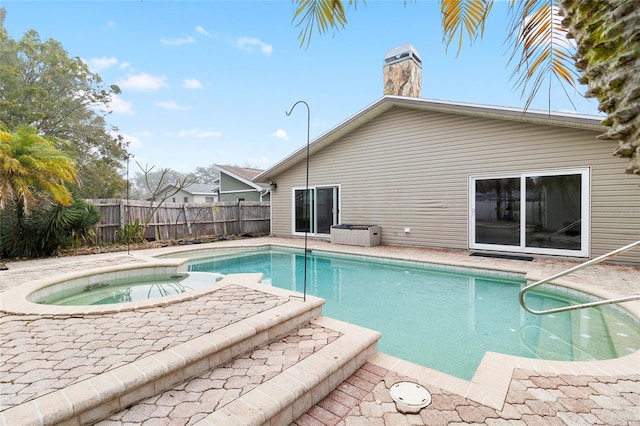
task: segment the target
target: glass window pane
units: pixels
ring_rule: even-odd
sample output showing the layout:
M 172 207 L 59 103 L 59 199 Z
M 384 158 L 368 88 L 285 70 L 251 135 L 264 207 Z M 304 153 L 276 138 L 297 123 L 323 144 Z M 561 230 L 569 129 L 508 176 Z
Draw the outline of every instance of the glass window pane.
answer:
M 313 190 L 295 190 L 295 232 L 313 232 L 310 225 L 313 223 L 312 216 L 313 194 Z
M 527 199 L 526 220 L 526 246 L 531 247 L 577 250 L 581 250 L 581 202 L 582 198 L 581 189 L 581 174 L 572 175 L 538 176 L 526 178 Z
M 504 178 L 502 179 L 490 179 L 476 180 L 475 195 L 475 242 L 483 244 L 512 245 L 520 246 L 520 178 Z
M 317 233 L 324 234 L 330 234 L 331 226 L 335 224 L 334 221 L 334 188 L 318 188 L 316 191 L 317 200 L 316 204 L 317 226 Z

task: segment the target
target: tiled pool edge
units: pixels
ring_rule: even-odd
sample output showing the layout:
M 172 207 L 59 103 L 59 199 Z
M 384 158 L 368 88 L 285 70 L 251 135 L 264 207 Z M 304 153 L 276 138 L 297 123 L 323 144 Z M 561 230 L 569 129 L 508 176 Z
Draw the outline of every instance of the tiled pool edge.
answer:
M 247 284 L 261 281 L 262 274 L 236 274 L 217 281 L 213 280 L 210 285 L 183 293 L 170 295 L 159 298 L 113 304 L 68 306 L 62 305 L 51 305 L 36 303 L 29 300 L 30 295 L 46 294 L 47 287 L 68 283 L 71 287 L 89 284 L 102 280 L 107 280 L 126 277 L 127 278 L 157 274 L 162 275 L 169 275 L 186 271 L 187 259 L 179 259 L 163 260 L 151 259 L 145 263 L 102 267 L 80 272 L 69 273 L 50 278 L 45 278 L 26 284 L 21 285 L 2 292 L 2 303 L 0 303 L 0 312 L 15 315 L 35 315 L 45 317 L 62 317 L 82 315 L 96 315 L 123 312 L 168 305 L 194 299 L 215 291 L 231 281 Z
M 524 358 L 491 352 L 486 353 L 471 381 L 462 379 L 382 353 L 375 354 L 368 362 L 412 379 L 424 386 L 435 386 L 441 389 L 501 411 L 504 406 L 514 370 L 520 369 L 543 373 L 575 375 L 610 376 L 620 376 L 638 374 L 638 365 L 640 365 L 640 350 L 627 356 L 609 360 L 591 361 L 552 361 Z
M 0 311 L 9 314 L 19 315 L 64 316 L 98 314 L 112 313 L 163 305 L 185 300 L 202 295 L 202 289 L 186 294 L 168 296 L 164 298 L 105 305 L 69 306 L 39 304 L 30 301 L 29 296 L 34 293 L 46 293 L 46 288 L 54 285 L 67 283 L 71 286 L 79 286 L 81 282 L 85 284 L 92 284 L 98 280 L 111 279 L 118 277 L 141 276 L 155 274 L 171 274 L 186 270 L 186 259 L 175 259 L 161 260 L 149 258 L 142 263 L 136 263 L 124 265 L 114 265 L 67 273 L 51 277 L 47 277 L 2 291 L 3 299 L 0 305 Z M 212 291 L 216 288 L 208 287 L 206 292 Z

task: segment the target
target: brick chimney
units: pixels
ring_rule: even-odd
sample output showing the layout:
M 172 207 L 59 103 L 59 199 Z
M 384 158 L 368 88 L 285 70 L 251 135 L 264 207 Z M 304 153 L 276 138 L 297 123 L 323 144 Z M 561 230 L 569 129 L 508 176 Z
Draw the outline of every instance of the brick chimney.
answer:
M 421 74 L 422 68 L 422 62 L 415 48 L 411 44 L 407 43 L 389 50 L 385 55 L 383 71 L 384 85 L 384 95 L 393 95 L 420 98 L 422 78 Z

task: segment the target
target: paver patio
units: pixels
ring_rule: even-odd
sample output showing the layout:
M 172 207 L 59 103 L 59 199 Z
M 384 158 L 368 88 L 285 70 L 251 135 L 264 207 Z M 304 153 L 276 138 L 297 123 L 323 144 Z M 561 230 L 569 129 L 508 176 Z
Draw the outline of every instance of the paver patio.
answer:
M 339 425 L 526 424 L 607 424 L 640 425 L 640 365 L 612 362 L 594 372 L 567 365 L 524 363 L 507 371 L 502 401 L 484 400 L 472 384 L 380 354 L 374 357 L 295 422 L 299 425 Z M 197 298 L 163 306 L 108 314 L 49 317 L 0 313 L 0 423 L 10 426 L 3 411 L 78 382 L 151 355 L 287 303 L 287 298 L 238 285 L 230 285 Z M 194 424 L 204 418 L 201 406 L 220 407 L 234 395 L 249 391 L 259 381 L 267 381 L 274 370 L 283 371 L 306 356 L 311 347 L 319 349 L 336 337 L 336 332 L 311 324 L 300 329 L 301 335 L 294 334 L 283 341 L 271 342 L 257 351 L 239 357 L 223 368 L 183 383 L 105 419 L 100 424 Z M 484 268 L 494 268 L 525 273 L 532 279 L 544 278 L 576 264 L 570 260 L 539 258 L 531 262 L 471 257 L 465 252 L 381 246 L 369 248 L 332 245 L 321 241 L 310 241 L 313 248 Z M 0 272 L 0 292 L 47 276 L 111 265 L 144 264 L 150 256 L 172 251 L 185 251 L 199 247 L 156 249 L 127 253 L 117 253 L 10 263 L 9 270 Z M 565 282 L 597 293 L 622 296 L 640 294 L 640 271 L 638 267 L 619 265 L 596 265 L 565 278 Z M 433 395 L 433 403 L 416 414 L 401 414 L 387 392 L 391 385 L 400 380 L 415 381 L 425 386 Z M 262 238 L 214 243 L 208 247 L 252 246 L 267 244 L 301 246 L 301 240 Z M 638 316 L 638 302 L 626 304 Z M 2 309 L 11 304 L 0 295 Z

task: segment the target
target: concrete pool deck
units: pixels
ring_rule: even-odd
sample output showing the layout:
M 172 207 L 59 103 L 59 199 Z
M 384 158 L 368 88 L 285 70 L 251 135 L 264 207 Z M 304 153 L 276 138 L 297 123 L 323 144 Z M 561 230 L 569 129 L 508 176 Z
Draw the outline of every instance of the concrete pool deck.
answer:
M 548 362 L 489 353 L 470 382 L 375 352 L 375 335 L 320 316 L 321 302 L 312 297 L 305 303 L 283 292 L 255 285 L 255 277 L 239 277 L 197 297 L 171 304 L 98 314 L 90 312 L 60 315 L 0 313 L 0 425 L 65 423 L 136 424 L 288 424 L 416 424 L 617 424 L 640 425 L 640 352 L 614 360 L 590 362 Z M 149 250 L 9 263 L 9 270 L 0 272 L 0 309 L 11 312 L 13 301 L 1 297 L 13 288 L 46 279 L 105 269 L 150 264 L 159 255 L 187 251 L 265 245 L 303 246 L 301 240 L 261 238 Z M 324 241 L 308 241 L 311 249 L 334 251 L 521 273 L 534 280 L 550 276 L 577 263 L 563 259 L 537 258 L 531 262 L 468 256 L 466 252 L 381 246 L 369 248 L 332 245 Z M 640 268 L 628 266 L 596 265 L 561 279 L 561 284 L 604 297 L 640 294 Z M 401 414 L 388 395 L 388 387 L 400 380 L 417 381 L 433 394 L 433 403 L 416 414 Z M 320 369 L 341 356 L 345 360 L 338 372 L 311 389 L 310 377 L 321 377 Z M 298 321 L 273 331 L 274 317 L 294 318 Z M 640 318 L 639 302 L 628 302 L 624 307 Z M 160 374 L 175 364 L 182 366 L 178 373 Z M 301 417 L 291 415 L 305 405 L 310 407 Z M 139 389 L 138 394 L 125 392 L 130 385 Z M 279 406 L 285 414 L 270 411 L 273 405 Z M 105 403 L 84 411 L 98 399 Z M 355 342 L 360 354 L 346 346 Z M 280 382 L 289 379 L 300 388 Z M 278 399 L 290 400 L 290 409 Z M 146 386 L 135 382 L 148 379 Z M 225 352 L 212 350 L 228 346 Z M 295 375 L 296 368 L 306 375 Z

